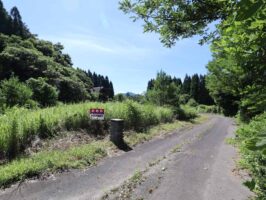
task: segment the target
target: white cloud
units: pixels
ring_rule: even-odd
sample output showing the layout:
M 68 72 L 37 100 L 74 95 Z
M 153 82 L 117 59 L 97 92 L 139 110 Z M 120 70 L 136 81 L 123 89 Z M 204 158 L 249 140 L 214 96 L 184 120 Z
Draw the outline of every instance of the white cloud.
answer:
M 124 56 L 128 55 L 133 56 L 146 56 L 152 53 L 153 49 L 141 46 L 138 46 L 125 40 L 122 40 L 118 38 L 110 38 L 91 35 L 81 33 L 83 34 L 67 34 L 60 36 L 46 36 L 42 37 L 42 38 L 50 40 L 54 42 L 59 42 L 63 44 L 67 49 L 76 49 L 80 51 L 87 52 L 99 52 L 105 54 L 117 55 Z

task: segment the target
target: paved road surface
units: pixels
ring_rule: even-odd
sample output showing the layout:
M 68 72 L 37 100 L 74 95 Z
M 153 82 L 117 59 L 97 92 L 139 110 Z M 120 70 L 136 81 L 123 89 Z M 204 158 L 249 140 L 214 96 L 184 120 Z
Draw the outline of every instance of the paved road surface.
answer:
M 131 199 L 176 200 L 243 200 L 248 198 L 251 194 L 248 189 L 241 184 L 242 180 L 233 172 L 235 165 L 233 158 L 237 155 L 234 148 L 224 142 L 226 137 L 232 136 L 234 129 L 233 121 L 231 119 L 219 116 L 212 116 L 206 123 L 182 130 L 178 130 L 164 138 L 158 138 L 138 146 L 131 151 L 115 157 L 107 158 L 102 161 L 96 166 L 83 171 L 76 170 L 66 173 L 41 181 L 29 181 L 22 184 L 18 187 L 17 185 L 0 192 L 0 199 L 21 200 L 88 200 L 99 199 L 110 190 L 118 187 L 131 177 L 137 169 L 141 171 L 146 169 L 145 176 L 145 181 L 135 189 L 130 195 Z M 159 159 L 162 160 L 153 166 L 149 164 Z M 178 146 L 183 148 L 177 151 L 172 151 Z

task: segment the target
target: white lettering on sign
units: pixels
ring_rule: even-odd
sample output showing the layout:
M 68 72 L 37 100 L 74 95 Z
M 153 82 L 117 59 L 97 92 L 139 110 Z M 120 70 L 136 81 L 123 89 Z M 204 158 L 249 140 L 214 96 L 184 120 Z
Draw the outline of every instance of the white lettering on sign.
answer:
M 90 109 L 89 111 L 90 119 L 95 120 L 104 120 L 104 116 L 105 114 L 104 109 L 100 109 L 96 108 L 94 109 Z

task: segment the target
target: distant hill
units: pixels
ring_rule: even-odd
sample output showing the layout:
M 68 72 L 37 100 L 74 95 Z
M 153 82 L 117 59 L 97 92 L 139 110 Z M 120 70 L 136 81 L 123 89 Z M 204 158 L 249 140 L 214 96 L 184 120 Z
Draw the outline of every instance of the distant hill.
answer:
M 128 93 L 124 93 L 122 94 L 128 97 L 134 97 L 139 95 L 131 92 L 126 92 Z

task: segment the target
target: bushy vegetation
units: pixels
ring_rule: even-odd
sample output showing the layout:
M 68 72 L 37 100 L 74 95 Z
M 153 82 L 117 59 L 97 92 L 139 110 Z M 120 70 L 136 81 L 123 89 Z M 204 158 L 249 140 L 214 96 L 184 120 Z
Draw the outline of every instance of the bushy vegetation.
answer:
M 96 135 L 105 134 L 108 129 L 108 121 L 112 118 L 121 118 L 125 120 L 125 129 L 143 130 L 149 126 L 164 122 L 170 122 L 173 118 L 173 113 L 169 108 L 165 108 L 148 105 L 142 105 L 135 102 L 128 101 L 123 103 L 85 103 L 69 105 L 61 105 L 44 109 L 30 110 L 22 108 L 15 108 L 8 111 L 4 115 L 0 116 L 0 157 L 13 158 L 18 153 L 25 149 L 35 137 L 46 138 L 52 137 L 64 130 L 77 130 L 82 129 L 87 130 L 88 133 Z M 101 123 L 90 120 L 88 113 L 89 108 L 104 108 L 106 113 L 105 117 L 105 121 Z M 17 150 L 14 153 L 13 149 L 16 145 Z M 7 153 L 12 151 L 12 153 Z
M 32 90 L 33 94 L 32 99 L 39 103 L 41 107 L 45 107 L 52 106 L 56 105 L 58 100 L 58 92 L 56 88 L 46 83 L 44 78 L 37 78 L 39 79 L 30 78 L 27 82 L 28 87 Z
M 220 113 L 220 112 L 219 108 L 215 105 L 208 105 L 210 106 L 206 105 L 198 105 L 197 107 L 197 111 L 200 113 L 218 113 L 216 114 Z
M 30 103 L 32 96 L 32 91 L 26 84 L 19 82 L 20 81 L 16 78 L 13 77 L 8 80 L 3 80 L 5 81 L 0 82 L 0 95 L 2 105 L 1 103 L 0 107 L 8 106 L 6 107 L 12 107 L 16 105 L 20 106 L 24 106 Z
M 175 110 L 176 118 L 180 120 L 191 120 L 197 117 L 198 116 L 198 112 L 197 112 L 196 108 L 186 105 L 181 105 L 181 106 L 176 108 Z
M 258 199 L 266 199 L 266 167 L 265 169 L 266 163 L 266 112 L 254 118 L 249 124 L 245 124 L 240 127 L 237 132 L 237 140 L 239 144 L 242 155 L 242 166 L 249 169 L 252 175 L 253 180 L 245 183 L 245 184 L 258 195 Z
M 152 87 L 149 88 L 149 82 L 148 84 L 148 88 L 146 96 L 148 101 L 160 106 L 165 105 L 177 106 L 179 105 L 178 94 L 180 89 L 173 81 L 171 77 L 164 72 L 162 71 L 161 71 L 157 73 L 156 79 L 152 81 Z

